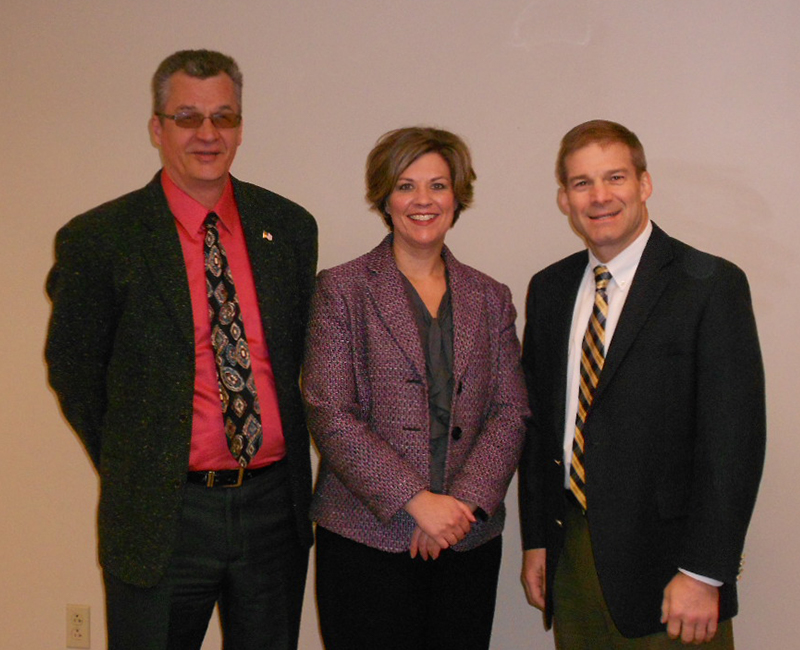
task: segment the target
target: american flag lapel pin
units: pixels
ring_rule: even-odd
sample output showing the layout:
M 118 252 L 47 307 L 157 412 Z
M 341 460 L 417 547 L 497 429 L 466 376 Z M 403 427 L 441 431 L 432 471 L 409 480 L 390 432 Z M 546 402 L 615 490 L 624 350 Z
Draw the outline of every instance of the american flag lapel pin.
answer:
M 262 233 L 262 238 L 267 240 L 271 242 L 272 240 L 273 242 L 273 237 L 272 233 L 265 230 Z

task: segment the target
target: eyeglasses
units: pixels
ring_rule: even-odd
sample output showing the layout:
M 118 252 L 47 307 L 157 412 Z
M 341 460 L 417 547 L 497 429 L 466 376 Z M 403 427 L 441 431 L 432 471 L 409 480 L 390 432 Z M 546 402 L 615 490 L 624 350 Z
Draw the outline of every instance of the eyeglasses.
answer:
M 173 120 L 176 125 L 181 128 L 192 129 L 199 129 L 207 118 L 208 118 L 216 129 L 228 129 L 238 127 L 242 120 L 242 115 L 231 112 L 216 113 L 208 116 L 198 112 L 184 112 L 171 115 L 157 112 L 155 114 L 160 117 Z

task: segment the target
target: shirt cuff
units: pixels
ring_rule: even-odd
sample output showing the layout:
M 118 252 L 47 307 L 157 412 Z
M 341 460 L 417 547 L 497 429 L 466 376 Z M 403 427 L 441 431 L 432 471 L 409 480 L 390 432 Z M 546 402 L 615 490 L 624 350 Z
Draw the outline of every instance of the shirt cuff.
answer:
M 716 587 L 721 587 L 724 583 L 720 581 L 704 576 L 679 568 L 680 572 L 688 576 L 706 584 Z

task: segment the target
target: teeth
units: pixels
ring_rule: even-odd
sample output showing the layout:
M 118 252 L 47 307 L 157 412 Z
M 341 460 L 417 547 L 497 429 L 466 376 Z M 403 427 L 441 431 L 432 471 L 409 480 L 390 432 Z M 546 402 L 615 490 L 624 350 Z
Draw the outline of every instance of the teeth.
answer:
M 437 215 L 433 214 L 415 214 L 413 215 L 409 215 L 409 218 L 415 221 L 419 221 L 423 222 L 432 220 Z

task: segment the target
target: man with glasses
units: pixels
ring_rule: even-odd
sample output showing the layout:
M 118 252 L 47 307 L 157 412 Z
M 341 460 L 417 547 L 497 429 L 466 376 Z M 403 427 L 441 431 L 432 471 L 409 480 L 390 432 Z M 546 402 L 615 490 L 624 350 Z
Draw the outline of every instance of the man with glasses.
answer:
M 154 75 L 151 138 L 160 151 L 163 167 L 147 186 L 74 218 L 56 236 L 56 260 L 46 283 L 53 307 L 46 349 L 49 377 L 64 413 L 82 441 L 100 477 L 99 547 L 105 582 L 109 649 L 200 648 L 215 604 L 219 607 L 226 649 L 296 648 L 311 536 L 307 513 L 311 483 L 308 438 L 298 386 L 304 334 L 317 261 L 316 223 L 308 211 L 282 197 L 232 177 L 229 171 L 242 137 L 242 76 L 234 60 L 215 51 L 179 51 L 163 61 Z

